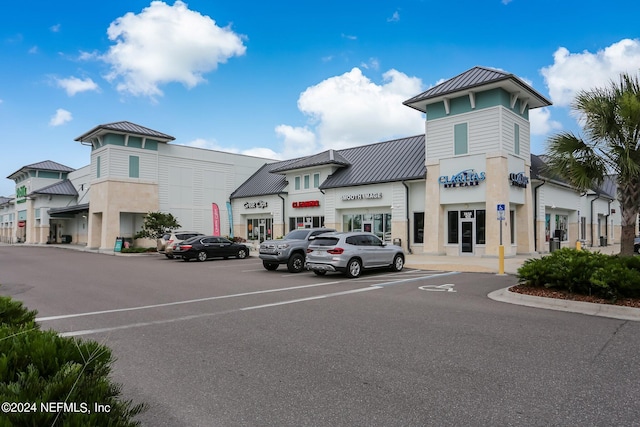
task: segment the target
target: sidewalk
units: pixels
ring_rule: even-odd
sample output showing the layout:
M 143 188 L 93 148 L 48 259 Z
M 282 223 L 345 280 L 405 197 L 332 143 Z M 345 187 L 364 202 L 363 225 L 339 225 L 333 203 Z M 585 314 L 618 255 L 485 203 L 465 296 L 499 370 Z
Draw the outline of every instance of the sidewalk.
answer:
M 416 254 L 407 254 L 405 265 L 408 268 L 431 270 L 466 272 L 499 273 L 499 259 L 495 257 L 461 256 L 447 256 Z M 517 255 L 510 257 L 505 257 L 504 264 L 504 273 L 509 274 L 516 275 L 518 270 L 527 259 L 538 258 L 549 254 L 544 254 Z M 584 250 L 597 251 L 607 254 L 616 254 L 620 252 L 620 244 L 615 244 L 602 247 L 585 248 Z

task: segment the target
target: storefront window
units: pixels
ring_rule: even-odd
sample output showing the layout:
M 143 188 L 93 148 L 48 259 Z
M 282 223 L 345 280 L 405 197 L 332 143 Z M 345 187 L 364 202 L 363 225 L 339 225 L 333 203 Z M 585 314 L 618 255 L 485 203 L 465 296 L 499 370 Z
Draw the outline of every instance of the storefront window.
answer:
M 476 210 L 476 244 L 486 244 L 486 210 Z
M 551 218 L 550 214 L 546 214 L 545 217 L 545 239 L 548 243 L 550 240 L 550 234 L 551 226 L 550 221 L 551 223 Z
M 451 244 L 453 243 L 458 244 L 458 219 L 459 215 L 458 211 L 448 211 L 448 243 Z
M 555 215 L 556 224 L 556 228 L 554 237 L 558 237 L 562 241 L 566 241 L 567 239 L 568 219 L 568 215 Z
M 343 231 L 361 231 L 372 232 L 381 239 L 387 242 L 391 241 L 391 214 L 347 214 L 343 216 Z
M 515 211 L 511 210 L 510 213 L 510 228 L 511 240 L 511 244 L 515 244 Z
M 289 232 L 296 229 L 309 228 L 315 228 L 324 227 L 324 216 L 306 216 L 302 217 L 289 217 Z
M 247 240 L 257 240 L 261 242 L 265 240 L 273 239 L 272 232 L 272 218 L 259 218 L 257 219 L 247 219 Z
M 413 223 L 414 231 L 414 243 L 423 243 L 424 235 L 424 212 L 414 212 L 414 219 Z

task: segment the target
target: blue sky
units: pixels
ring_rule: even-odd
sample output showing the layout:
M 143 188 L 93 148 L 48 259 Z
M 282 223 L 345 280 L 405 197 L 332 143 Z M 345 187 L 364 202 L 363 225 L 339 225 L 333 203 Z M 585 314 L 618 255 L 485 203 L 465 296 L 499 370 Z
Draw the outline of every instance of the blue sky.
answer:
M 0 25 L 0 195 L 14 194 L 14 182 L 4 178 L 25 165 L 49 159 L 76 168 L 89 164 L 89 149 L 73 139 L 100 124 L 126 120 L 175 136 L 175 143 L 274 158 L 287 158 L 418 134 L 425 128 L 420 113 L 401 104 L 405 100 L 478 64 L 516 74 L 554 102 L 554 106 L 532 113 L 532 152 L 543 153 L 546 137 L 559 130 L 578 130 L 576 121 L 567 108 L 575 91 L 605 84 L 623 71 L 638 72 L 640 65 L 640 32 L 637 20 L 640 4 L 629 0 L 606 3 L 593 1 L 465 0 L 454 2 L 424 0 L 239 2 L 207 0 L 153 2 L 133 0 L 52 2 L 27 0 L 3 3 Z

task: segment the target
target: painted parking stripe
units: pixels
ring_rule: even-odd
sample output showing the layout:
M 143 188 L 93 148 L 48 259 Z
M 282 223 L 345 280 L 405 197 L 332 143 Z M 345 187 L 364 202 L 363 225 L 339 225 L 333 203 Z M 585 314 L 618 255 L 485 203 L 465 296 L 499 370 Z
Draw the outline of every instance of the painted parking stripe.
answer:
M 262 294 L 278 292 L 315 287 L 337 284 L 344 281 L 334 281 L 332 282 L 328 282 L 316 284 L 298 286 L 276 289 L 257 291 L 235 294 L 180 301 L 135 307 L 99 311 L 64 315 L 52 316 L 36 318 L 35 321 L 47 321 L 71 318 L 97 315 L 114 313 L 149 309 L 202 302 L 207 301 L 232 298 L 245 296 Z
M 410 282 L 430 279 L 434 278 L 460 274 L 460 272 L 447 272 L 445 273 L 437 274 L 418 277 L 414 277 L 406 279 L 398 280 L 380 284 L 372 285 L 373 286 L 382 288 L 383 287 L 395 285 Z

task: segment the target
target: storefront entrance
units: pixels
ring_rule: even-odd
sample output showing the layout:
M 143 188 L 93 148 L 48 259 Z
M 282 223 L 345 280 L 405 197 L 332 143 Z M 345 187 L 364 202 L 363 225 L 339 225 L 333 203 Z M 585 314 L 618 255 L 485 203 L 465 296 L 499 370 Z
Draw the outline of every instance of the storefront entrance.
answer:
M 461 234 L 460 245 L 459 249 L 461 254 L 474 254 L 474 231 L 475 219 L 473 210 L 466 210 L 460 212 L 460 226 Z

